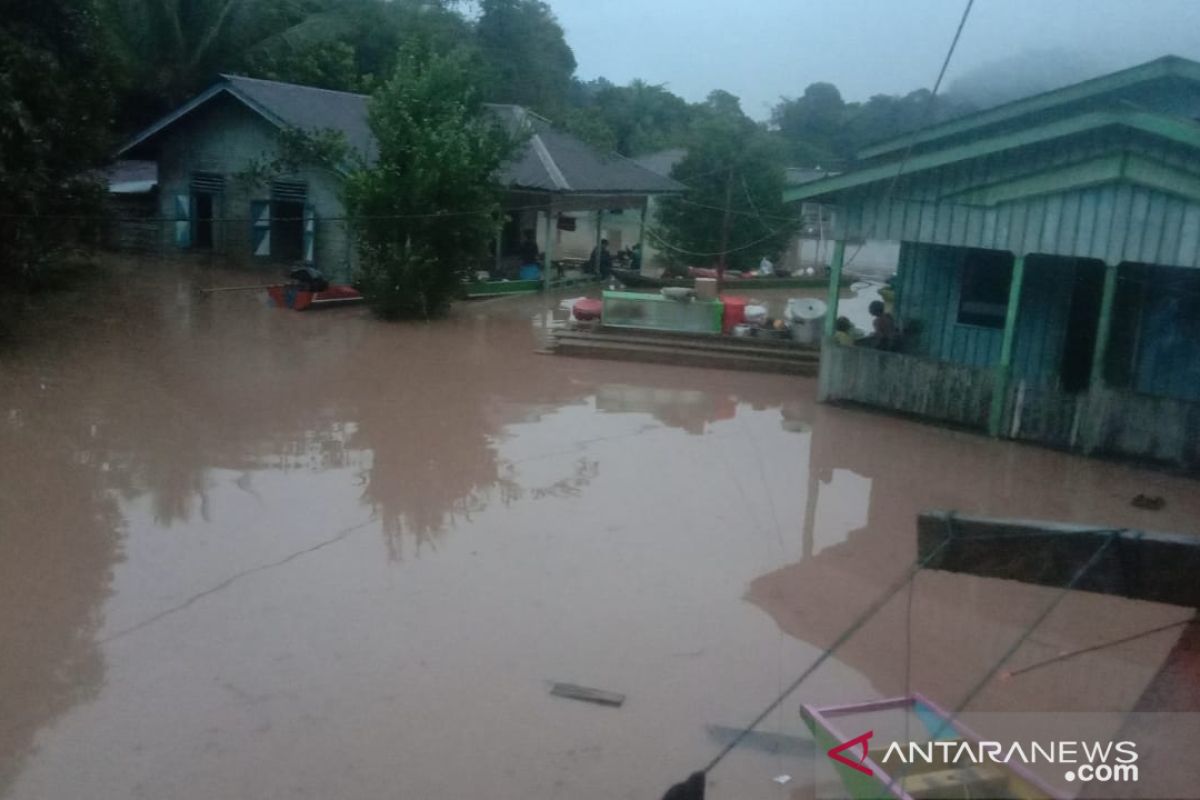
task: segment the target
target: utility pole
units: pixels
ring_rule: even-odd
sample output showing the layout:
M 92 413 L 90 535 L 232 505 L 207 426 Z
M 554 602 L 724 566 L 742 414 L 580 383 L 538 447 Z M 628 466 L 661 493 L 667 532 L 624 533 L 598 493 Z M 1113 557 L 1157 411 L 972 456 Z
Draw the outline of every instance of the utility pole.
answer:
M 723 283 L 728 247 L 731 219 L 731 210 L 733 183 L 734 168 L 730 166 L 727 177 L 724 209 L 721 234 L 719 258 L 717 268 L 717 285 L 719 290 Z

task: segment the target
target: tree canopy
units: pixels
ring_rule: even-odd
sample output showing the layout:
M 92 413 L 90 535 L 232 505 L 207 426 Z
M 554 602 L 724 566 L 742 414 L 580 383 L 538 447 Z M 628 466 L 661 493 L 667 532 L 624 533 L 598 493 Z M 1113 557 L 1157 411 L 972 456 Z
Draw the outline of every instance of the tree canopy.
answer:
M 361 250 L 360 280 L 369 304 L 382 318 L 429 318 L 444 314 L 469 268 L 483 256 L 495 233 L 499 217 L 501 189 L 494 176 L 514 151 L 514 142 L 487 114 L 471 78 L 471 61 L 468 53 L 456 50 L 444 55 L 413 51 L 400 59 L 393 77 L 377 91 L 370 103 L 369 122 L 378 144 L 377 161 L 359 166 L 348 178 L 344 195 Z
M 6 0 L 4 25 L 0 30 L 0 124 L 0 274 L 7 290 L 35 287 L 45 279 L 45 268 L 60 250 L 71 243 L 70 231 L 80 227 L 82 219 L 98 213 L 102 187 L 95 170 L 109 161 L 111 142 L 111 68 L 104 54 L 97 8 L 86 0 Z
M 698 111 L 686 137 L 687 155 L 672 169 L 672 176 L 690 188 L 684 196 L 665 198 L 660 205 L 657 244 L 673 263 L 705 266 L 718 263 L 725 252 L 725 266 L 736 269 L 754 268 L 764 256 L 776 258 L 797 228 L 794 212 L 783 203 L 784 162 L 779 141 L 741 112 L 739 99 L 725 91 L 714 91 Z

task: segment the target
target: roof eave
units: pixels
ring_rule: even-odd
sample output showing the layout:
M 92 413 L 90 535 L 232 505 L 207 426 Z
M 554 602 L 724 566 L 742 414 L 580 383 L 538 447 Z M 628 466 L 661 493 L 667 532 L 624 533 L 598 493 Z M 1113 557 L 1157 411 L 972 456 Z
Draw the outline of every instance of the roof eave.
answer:
M 1106 111 L 1092 112 L 1039 127 L 934 151 L 905 160 L 868 167 L 784 190 L 783 197 L 785 203 L 815 199 L 872 183 L 895 179 L 903 168 L 906 176 L 974 158 L 1113 125 L 1122 125 L 1200 149 L 1200 126 L 1174 118 L 1149 112 Z
M 243 93 L 223 78 L 222 81 L 215 84 L 180 107 L 137 134 L 117 151 L 117 157 L 122 156 L 159 134 L 192 112 L 224 93 L 234 97 L 274 126 L 281 128 L 287 127 L 285 122 Z
M 1016 100 L 881 142 L 863 149 L 858 154 L 859 158 L 868 159 L 898 151 L 911 145 L 925 144 L 985 126 L 1066 103 L 1073 102 L 1147 81 L 1167 77 L 1178 77 L 1200 82 L 1200 64 L 1175 56 L 1167 56 L 1150 62 L 1074 84 Z

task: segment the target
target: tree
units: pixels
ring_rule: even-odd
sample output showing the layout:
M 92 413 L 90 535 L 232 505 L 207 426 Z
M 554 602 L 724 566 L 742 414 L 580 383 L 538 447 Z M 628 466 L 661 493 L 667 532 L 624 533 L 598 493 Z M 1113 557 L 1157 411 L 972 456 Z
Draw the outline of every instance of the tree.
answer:
M 846 145 L 841 135 L 845 116 L 845 104 L 838 89 L 832 83 L 811 83 L 799 99 L 783 99 L 772 112 L 772 121 L 781 135 L 790 145 L 794 159 L 807 164 L 847 156 Z
M 484 255 L 495 234 L 502 190 L 494 177 L 503 163 L 515 152 L 515 143 L 484 108 L 471 80 L 470 55 L 458 49 L 444 56 L 414 51 L 403 54 L 393 77 L 371 99 L 368 119 L 379 149 L 375 163 L 361 165 L 348 177 L 345 198 L 361 253 L 360 278 L 364 295 L 377 315 L 387 319 L 436 317 L 444 314 L 470 266 Z
M 665 248 L 677 263 L 716 263 L 724 256 L 727 267 L 739 270 L 756 266 L 763 255 L 776 256 L 786 245 L 798 224 L 783 201 L 784 179 L 784 156 L 777 140 L 742 113 L 737 97 L 718 90 L 699 108 L 687 142 L 687 155 L 672 171 L 672 176 L 689 187 L 683 196 L 663 199 L 659 212 L 660 236 L 670 247 Z
M 607 130 L 611 149 L 625 156 L 635 156 L 682 144 L 686 138 L 692 114 L 688 103 L 660 85 L 654 85 L 635 79 L 626 87 L 614 86 L 606 81 L 591 91 L 580 92 L 579 102 L 584 108 L 576 109 L 567 118 L 567 128 L 590 141 L 596 141 L 593 130 Z
M 88 0 L 6 0 L 0 36 L 0 125 L 0 273 L 6 290 L 35 288 L 47 278 L 47 270 L 72 243 L 85 218 L 99 214 L 104 185 L 96 170 L 108 162 L 111 142 L 108 131 L 111 120 L 110 70 L 103 53 L 97 9 Z
M 575 57 L 565 38 L 562 28 L 547 4 L 538 0 L 480 0 L 480 16 L 476 26 L 476 39 L 488 66 L 484 83 L 487 99 L 492 102 L 519 104 L 554 117 L 566 106 L 576 65 Z

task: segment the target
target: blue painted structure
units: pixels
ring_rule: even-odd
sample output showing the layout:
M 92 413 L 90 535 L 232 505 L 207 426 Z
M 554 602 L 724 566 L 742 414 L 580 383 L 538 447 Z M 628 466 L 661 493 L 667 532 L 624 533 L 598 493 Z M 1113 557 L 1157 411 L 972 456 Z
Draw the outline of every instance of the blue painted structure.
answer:
M 987 429 L 992 433 L 1091 452 L 1110 452 L 1200 468 L 1200 123 L 1200 64 L 1171 57 L 939 125 L 870 149 L 858 169 L 786 191 L 786 200 L 826 202 L 836 208 L 834 232 L 838 240 L 889 239 L 902 241 L 894 313 L 904 331 L 901 353 L 856 354 L 827 340 L 822 353 L 821 399 L 853 401 Z

